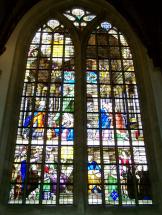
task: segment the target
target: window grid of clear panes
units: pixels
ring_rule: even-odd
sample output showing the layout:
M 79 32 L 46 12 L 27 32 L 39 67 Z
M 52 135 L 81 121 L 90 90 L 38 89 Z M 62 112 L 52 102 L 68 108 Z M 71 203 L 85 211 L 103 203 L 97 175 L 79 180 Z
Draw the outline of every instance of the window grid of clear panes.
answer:
M 123 35 L 117 29 L 107 22 L 103 22 L 90 36 L 87 48 L 86 76 L 87 102 L 87 141 L 88 163 L 88 204 L 117 205 L 127 205 L 152 204 L 147 162 L 146 158 L 143 133 L 137 88 L 132 56 L 130 49 Z
M 75 83 L 74 70 L 74 49 L 69 32 L 56 20 L 51 19 L 38 30 L 35 35 L 30 46 L 27 60 L 24 84 L 21 101 L 20 113 L 17 134 L 16 146 L 12 171 L 10 195 L 9 200 L 9 204 L 52 204 L 57 205 L 61 204 L 65 205 L 69 204 L 73 204 L 73 154 L 74 132 L 74 87 Z

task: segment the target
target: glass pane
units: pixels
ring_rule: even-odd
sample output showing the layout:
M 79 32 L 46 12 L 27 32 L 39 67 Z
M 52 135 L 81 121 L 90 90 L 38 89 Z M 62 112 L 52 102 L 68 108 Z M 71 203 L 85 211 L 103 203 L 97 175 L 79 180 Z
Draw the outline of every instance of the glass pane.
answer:
M 86 26 L 88 22 L 92 21 L 96 16 L 92 14 L 88 11 L 87 11 L 82 8 L 73 8 L 73 9 L 65 11 L 64 15 L 71 21 L 72 21 L 75 26 L 81 30 Z
M 21 105 L 17 133 L 17 137 L 14 160 L 13 164 L 11 182 L 11 187 L 9 199 L 9 204 L 73 204 L 73 154 L 74 132 L 74 96 L 75 82 L 74 59 L 74 49 L 70 35 L 64 27 L 56 20 L 49 20 L 33 38 L 32 43 L 29 49 L 29 56 L 27 60 L 26 70 L 23 90 L 21 100 Z
M 148 173 L 146 153 L 145 150 L 142 123 L 140 111 L 140 104 L 136 82 L 136 76 L 133 64 L 132 55 L 124 36 L 108 22 L 103 22 L 92 33 L 89 40 L 87 48 L 86 82 L 87 98 L 87 141 L 88 167 L 88 203 L 91 205 L 125 205 L 152 204 L 152 195 L 150 191 L 149 173 Z

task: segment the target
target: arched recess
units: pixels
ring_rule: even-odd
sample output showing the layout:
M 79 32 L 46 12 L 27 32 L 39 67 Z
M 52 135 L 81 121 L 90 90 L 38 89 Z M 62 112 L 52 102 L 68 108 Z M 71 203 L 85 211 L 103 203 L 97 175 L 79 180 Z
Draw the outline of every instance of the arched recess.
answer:
M 12 155 L 13 149 L 12 145 L 14 145 L 13 136 L 10 135 L 11 131 L 15 134 L 15 127 L 10 125 L 16 124 L 17 118 L 17 113 L 19 112 L 19 108 L 17 108 L 17 103 L 20 103 L 20 99 L 21 94 L 20 92 L 22 88 L 22 82 L 24 74 L 20 71 L 24 71 L 26 54 L 25 49 L 27 52 L 28 45 L 38 24 L 44 21 L 51 14 L 56 13 L 56 8 L 66 8 L 68 3 L 69 6 L 85 6 L 84 1 L 80 1 L 75 3 L 75 1 L 67 1 L 66 4 L 62 1 L 56 2 L 52 5 L 53 1 L 47 1 L 38 4 L 22 19 L 14 33 L 15 39 L 14 37 L 15 46 L 12 50 L 15 55 L 13 59 L 12 72 L 9 90 L 8 93 L 8 98 L 6 104 L 6 113 L 3 126 L 2 147 L 5 156 L 7 161 L 9 160 L 9 154 L 7 153 L 7 149 L 10 149 Z M 146 134 L 146 141 L 148 146 L 146 148 L 148 152 L 150 168 L 152 173 L 152 177 L 155 181 L 156 172 L 156 168 L 153 168 L 151 163 L 155 163 L 156 159 L 151 151 L 154 152 L 154 143 L 157 137 L 155 138 L 156 134 L 150 134 L 148 138 L 147 134 L 152 130 L 152 127 L 156 125 L 153 122 L 152 117 L 148 118 L 145 116 L 149 116 L 151 112 L 154 112 L 154 109 L 149 104 L 154 102 L 149 100 L 148 92 L 149 90 L 149 95 L 152 94 L 150 86 L 151 84 L 149 77 L 150 76 L 146 76 L 147 69 L 149 69 L 149 64 L 145 50 L 136 36 L 131 29 L 127 22 L 120 16 L 118 12 L 114 10 L 111 6 L 103 1 L 98 6 L 97 1 L 92 2 L 87 1 L 86 6 L 88 8 L 93 8 L 93 12 L 106 14 L 110 21 L 116 26 L 120 28 L 123 33 L 124 31 L 128 41 L 133 52 L 134 60 L 137 73 L 137 77 L 139 84 L 139 89 L 141 85 L 144 88 L 140 90 L 141 101 L 142 105 L 141 108 L 145 114 L 143 115 L 144 127 L 144 131 Z M 8 176 L 9 166 L 12 164 L 9 162 L 4 165 L 5 166 L 3 178 L 3 185 L 4 183 Z M 79 210 L 84 211 L 84 198 L 81 198 L 77 200 Z M 82 188 L 77 189 L 76 195 L 80 194 L 84 197 L 86 195 L 86 191 Z M 6 193 L 7 187 L 3 186 L 2 193 Z M 1 161 L 2 159 L 1 166 L 6 161 L 2 155 Z M 4 197 L 1 202 L 6 202 L 7 198 L 7 194 L 5 199 Z M 76 45 L 76 49 L 80 52 L 81 48 Z M 84 180 L 85 175 L 81 180 L 80 178 L 80 185 Z M 78 61 L 82 61 L 80 64 L 83 63 L 83 60 L 78 58 Z M 69 24 L 70 29 L 73 30 L 72 25 Z M 82 45 L 82 49 L 84 49 L 84 43 L 83 41 Z M 8 104 L 16 104 L 12 107 Z M 91 26 L 89 29 L 94 30 Z M 78 71 L 82 69 L 78 67 Z M 19 85 L 19 89 L 15 87 Z M 77 115 L 78 119 L 76 120 L 81 120 Z M 34 16 L 39 13 L 39 16 Z M 82 87 L 78 85 L 81 90 Z M 84 146 L 82 149 L 84 153 Z M 55 15 L 58 16 L 60 19 L 60 15 Z M 33 20 L 33 17 L 37 17 Z M 28 28 L 24 27 L 28 25 Z M 77 35 L 74 41 L 76 41 Z M 156 118 L 156 113 L 154 117 Z M 77 158 L 80 160 L 80 157 Z

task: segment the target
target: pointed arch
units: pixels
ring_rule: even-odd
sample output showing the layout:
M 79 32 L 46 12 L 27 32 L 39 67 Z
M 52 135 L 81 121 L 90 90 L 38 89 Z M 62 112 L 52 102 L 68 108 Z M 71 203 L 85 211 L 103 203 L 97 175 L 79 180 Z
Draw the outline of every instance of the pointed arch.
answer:
M 15 53 L 14 63 L 12 71 L 11 84 L 10 86 L 13 91 L 15 85 L 20 87 L 18 88 L 22 88 L 23 75 L 21 71 L 24 71 L 25 65 L 25 55 L 28 49 L 27 45 L 30 40 L 37 25 L 45 19 L 50 16 L 53 11 L 59 16 L 55 10 L 56 8 L 67 7 L 62 2 L 58 3 L 57 0 L 55 5 L 52 1 L 47 1 L 36 6 L 39 7 L 34 7 L 32 11 L 24 18 L 16 30 L 16 35 L 14 39 L 13 51 Z M 137 73 L 136 75 L 139 82 L 139 85 L 143 84 L 143 89 L 140 91 L 142 100 L 141 101 L 142 104 L 147 103 L 149 99 L 147 95 L 146 89 L 149 89 L 150 83 L 149 74 L 145 83 L 144 81 L 145 75 L 149 66 L 147 55 L 144 49 L 139 40 L 134 33 L 126 21 L 121 17 L 119 13 L 114 10 L 110 5 L 101 1 L 100 7 L 95 0 L 94 2 L 87 1 L 86 9 L 92 7 L 93 11 L 99 14 L 103 11 L 104 17 L 106 13 L 112 23 L 116 26 L 120 26 L 120 27 L 127 37 L 127 40 L 131 47 L 132 52 L 134 60 L 134 66 L 136 67 Z M 6 109 L 7 117 L 4 124 L 3 130 L 5 130 L 4 134 L 2 138 L 3 140 L 4 147 L 6 150 L 8 145 L 10 150 L 13 146 L 15 139 L 13 134 L 12 139 L 8 134 L 11 130 L 15 133 L 16 128 L 11 128 L 10 124 L 16 124 L 16 117 L 19 111 L 16 106 L 20 99 L 20 92 L 21 90 L 17 88 L 15 91 L 7 93 L 10 95 L 7 104 L 13 104 L 16 100 L 16 104 L 14 108 L 8 107 Z M 80 175 L 76 178 L 80 180 L 78 183 L 80 187 L 78 189 L 75 195 L 77 199 L 76 203 L 83 211 L 87 201 L 85 195 L 88 186 L 84 186 L 82 182 L 85 181 L 86 175 L 82 176 L 78 173 L 81 173 L 84 168 L 84 172 L 86 172 L 86 166 L 85 166 L 79 170 L 78 166 L 76 172 Z M 148 125 L 148 129 L 150 132 L 150 136 L 146 138 L 148 144 L 147 148 L 153 149 L 155 147 L 150 145 L 154 142 L 156 138 L 152 133 L 151 129 L 150 121 L 149 117 L 144 117 Z M 81 101 L 85 105 L 82 96 L 80 98 L 79 96 L 84 88 L 82 85 L 78 80 L 85 79 L 83 78 L 80 79 L 81 75 L 77 78 L 79 91 L 76 92 L 76 94 Z M 84 145 L 83 149 L 79 149 L 77 152 L 78 158 L 75 160 L 80 161 L 81 156 L 83 161 L 87 157 L 83 154 L 86 150 Z M 78 58 L 76 59 L 80 62 L 80 66 L 77 66 L 77 72 L 81 71 L 84 67 L 84 62 L 85 54 L 82 59 Z M 82 47 L 76 46 L 77 53 L 81 52 L 85 47 L 84 42 Z M 81 146 L 82 136 L 77 133 L 76 139 L 78 138 L 79 147 Z M 11 163 L 5 165 L 5 168 L 9 171 Z M 152 111 L 151 107 L 149 110 L 145 108 L 146 115 Z M 72 25 L 68 23 L 69 29 L 73 31 Z M 76 120 L 81 120 L 81 116 L 75 116 Z M 83 6 L 85 4 L 82 0 L 78 3 Z M 2 161 L 2 166 L 4 162 L 3 154 L 1 158 L 3 162 Z M 74 2 L 69 1 L 71 5 L 75 5 Z M 28 30 L 25 29 L 27 25 L 23 25 L 28 23 Z M 81 108 L 79 104 L 76 104 L 77 108 Z M 152 153 L 149 153 L 149 158 L 151 158 Z M 87 27 L 87 31 L 91 29 L 91 27 Z M 16 81 L 19 77 L 22 81 Z M 2 188 L 2 191 L 6 191 L 6 188 Z M 47 7 L 50 12 L 48 15 L 47 11 Z M 6 174 L 3 181 L 7 179 Z M 142 110 L 147 106 L 143 105 Z M 43 11 L 42 15 L 38 12 Z M 152 160 L 156 159 L 153 156 Z M 38 17 L 34 15 L 39 14 Z M 16 50 L 15 45 L 17 41 Z M 85 110 L 83 106 L 81 109 Z M 9 161 L 8 155 L 6 157 Z M 6 197 L 5 198 L 5 202 L 7 202 Z M 85 128 L 83 129 L 85 134 Z M 81 124 L 84 125 L 83 121 Z M 79 53 L 79 58 L 81 55 Z M 86 94 L 84 92 L 84 97 Z M 96 4 L 98 7 L 97 9 Z M 35 16 L 36 18 L 34 21 Z

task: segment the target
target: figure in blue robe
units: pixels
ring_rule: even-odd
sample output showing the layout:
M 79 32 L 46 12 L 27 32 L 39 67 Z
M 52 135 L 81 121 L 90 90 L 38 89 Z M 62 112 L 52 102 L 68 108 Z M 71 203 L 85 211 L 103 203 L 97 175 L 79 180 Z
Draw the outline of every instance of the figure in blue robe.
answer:
M 100 110 L 101 114 L 101 127 L 104 128 L 110 128 L 111 124 L 111 120 L 109 116 L 108 110 L 104 107 L 105 108 L 103 108 Z M 99 122 L 98 123 L 99 125 Z

